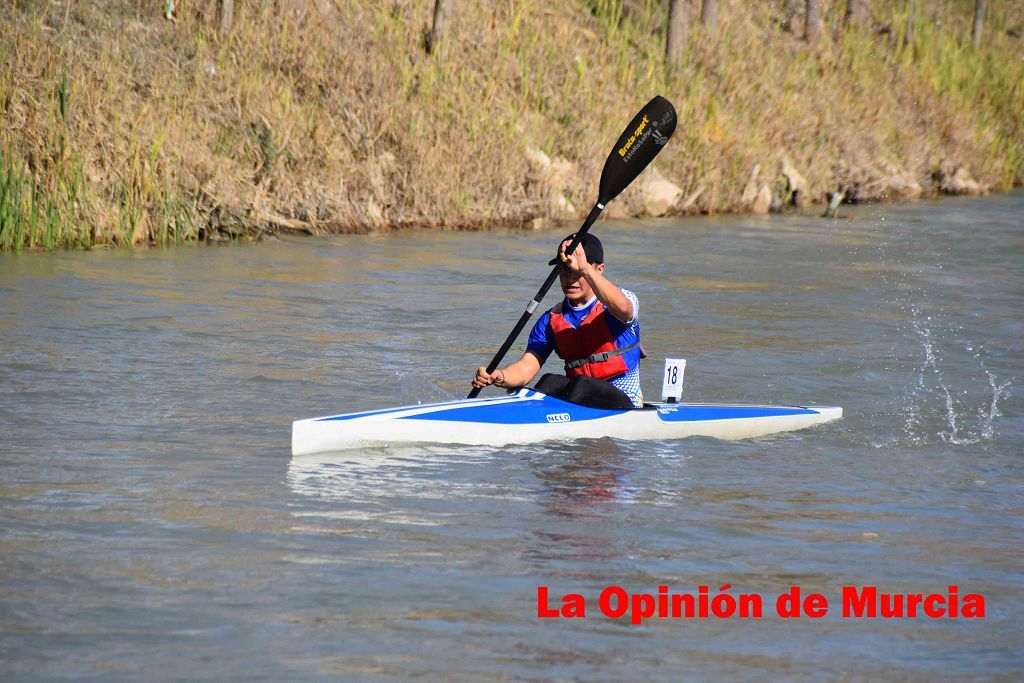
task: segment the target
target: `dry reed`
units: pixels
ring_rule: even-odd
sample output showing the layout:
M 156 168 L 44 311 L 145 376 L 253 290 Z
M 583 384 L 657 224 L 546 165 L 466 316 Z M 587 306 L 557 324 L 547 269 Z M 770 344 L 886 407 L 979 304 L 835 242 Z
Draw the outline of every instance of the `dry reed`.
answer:
M 905 2 L 874 2 L 877 24 L 859 33 L 841 29 L 842 2 L 824 3 L 825 33 L 811 48 L 785 27 L 782 5 L 723 0 L 716 39 L 694 27 L 683 63 L 666 70 L 663 58 L 665 2 L 641 0 L 459 2 L 451 25 L 450 48 L 443 58 L 425 54 L 422 40 L 431 13 L 431 0 L 281 0 L 240 4 L 230 36 L 218 35 L 215 0 L 180 0 L 174 21 L 143 0 L 84 3 L 17 0 L 9 4 L 0 34 L 0 249 L 162 244 L 282 231 L 366 231 L 408 226 L 473 229 L 496 225 L 522 225 L 550 211 L 549 191 L 527 159 L 527 146 L 570 161 L 576 170 L 563 189 L 575 206 L 589 207 L 608 143 L 636 108 L 657 91 L 676 103 L 681 120 L 676 139 L 657 164 L 688 196 L 703 188 L 691 210 L 706 212 L 738 210 L 745 183 L 756 163 L 779 196 L 787 191 L 778 167 L 786 157 L 808 179 L 814 200 L 842 185 L 864 198 L 886 195 L 886 179 L 900 174 L 925 184 L 942 168 L 960 164 L 993 189 L 1006 190 L 1024 181 L 1024 55 L 1020 36 L 1024 11 L 1013 3 L 993 4 L 982 49 L 969 46 L 970 9 L 963 0 L 929 3 L 918 18 L 914 44 L 904 45 Z M 634 190 L 623 196 L 635 214 L 643 211 Z

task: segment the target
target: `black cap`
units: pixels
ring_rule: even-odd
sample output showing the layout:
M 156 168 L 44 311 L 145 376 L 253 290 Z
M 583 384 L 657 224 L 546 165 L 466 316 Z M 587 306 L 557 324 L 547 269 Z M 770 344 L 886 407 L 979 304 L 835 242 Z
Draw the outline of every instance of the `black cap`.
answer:
M 581 242 L 588 262 L 592 264 L 599 264 L 604 263 L 604 258 L 603 247 L 598 237 L 588 232 L 584 236 Z M 571 233 L 562 239 L 556 248 L 556 257 L 549 262 L 548 265 L 554 265 L 561 262 L 560 250 L 563 243 L 574 238 L 577 233 Z

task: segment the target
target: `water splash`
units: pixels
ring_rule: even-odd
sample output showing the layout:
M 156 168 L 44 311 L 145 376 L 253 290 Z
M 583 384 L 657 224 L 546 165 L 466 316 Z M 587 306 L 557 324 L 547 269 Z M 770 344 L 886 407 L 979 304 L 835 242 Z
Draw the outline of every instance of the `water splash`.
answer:
M 969 405 L 972 401 L 971 390 L 952 386 L 945 378 L 943 372 L 944 361 L 938 350 L 932 333 L 930 316 L 923 316 L 917 307 L 911 307 L 911 325 L 922 346 L 923 362 L 917 372 L 917 380 L 911 391 L 909 400 L 903 409 L 905 435 L 913 442 L 920 445 L 927 443 L 936 437 L 944 442 L 956 445 L 970 445 L 992 440 L 997 434 L 995 422 L 1000 415 L 999 402 L 1010 397 L 1010 381 L 1000 382 L 985 365 L 985 349 L 968 341 L 962 346 L 986 377 L 987 381 L 983 403 L 972 410 Z M 944 426 L 936 432 L 929 429 L 928 418 L 938 418 Z
M 983 406 L 978 408 L 978 416 L 983 425 L 982 438 L 988 440 L 994 438 L 996 434 L 994 425 L 995 419 L 1003 414 L 998 409 L 998 400 L 1009 398 L 1011 385 L 1009 381 L 999 383 L 994 375 L 982 363 L 982 367 L 986 373 L 990 387 L 992 391 L 991 401 L 987 408 Z

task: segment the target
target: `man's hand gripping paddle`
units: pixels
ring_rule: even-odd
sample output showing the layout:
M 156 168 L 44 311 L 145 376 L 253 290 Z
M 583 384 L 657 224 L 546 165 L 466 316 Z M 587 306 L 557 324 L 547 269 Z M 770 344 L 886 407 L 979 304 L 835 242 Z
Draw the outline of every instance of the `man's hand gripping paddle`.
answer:
M 655 96 L 634 118 L 621 135 L 608 157 L 601 176 L 598 200 L 563 254 L 572 254 L 607 204 L 620 194 L 650 163 L 665 145 L 675 130 L 677 119 L 676 112 L 670 102 L 660 96 Z M 558 276 L 559 270 L 567 259 L 563 255 L 532 300 L 501 347 L 487 366 L 487 373 L 494 372 Z M 475 398 L 481 391 L 475 387 L 466 398 Z

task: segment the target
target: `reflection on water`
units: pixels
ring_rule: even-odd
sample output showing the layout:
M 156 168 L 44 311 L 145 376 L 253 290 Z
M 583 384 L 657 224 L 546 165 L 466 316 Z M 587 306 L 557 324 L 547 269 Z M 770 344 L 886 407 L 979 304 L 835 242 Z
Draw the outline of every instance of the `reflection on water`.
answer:
M 638 292 L 647 351 L 643 392 L 656 397 L 662 357 L 687 357 L 687 401 L 838 404 L 845 419 L 810 430 L 752 441 L 619 442 L 607 439 L 503 448 L 391 447 L 289 458 L 292 419 L 460 398 L 475 368 L 490 358 L 542 278 L 556 233 L 412 233 L 299 240 L 247 247 L 0 256 L 0 680 L 220 680 L 660 680 L 773 678 L 1012 678 L 1020 669 L 1022 497 L 1022 255 L 1019 225 L 1024 195 L 852 209 L 849 221 L 794 216 L 600 223 L 611 279 Z M 653 621 L 639 628 L 597 617 L 570 623 L 536 620 L 536 587 L 595 596 L 610 583 L 639 591 L 732 583 L 734 590 L 776 594 L 793 584 L 835 598 L 843 585 L 876 585 L 895 592 L 934 592 L 952 584 L 985 594 L 992 608 L 984 622 L 871 620 Z
M 608 439 L 598 439 L 569 444 L 561 449 L 562 457 L 555 463 L 535 462 L 535 474 L 543 486 L 545 508 L 552 514 L 574 517 L 600 513 L 600 508 L 610 502 L 619 503 L 626 501 L 635 494 L 626 486 L 629 473 L 625 467 L 620 448 L 615 441 Z
M 432 525 L 442 523 L 436 516 L 417 513 L 421 506 L 432 500 L 445 500 L 452 496 L 476 495 L 471 486 L 444 480 L 444 472 L 458 462 L 449 452 L 428 446 L 397 446 L 293 457 L 289 463 L 287 481 L 295 492 L 331 503 L 329 508 L 319 508 L 312 512 L 298 512 L 300 516 L 327 517 L 367 522 Z M 460 451 L 459 457 L 488 457 L 488 451 L 470 452 Z

